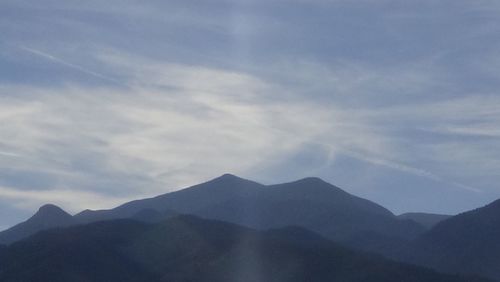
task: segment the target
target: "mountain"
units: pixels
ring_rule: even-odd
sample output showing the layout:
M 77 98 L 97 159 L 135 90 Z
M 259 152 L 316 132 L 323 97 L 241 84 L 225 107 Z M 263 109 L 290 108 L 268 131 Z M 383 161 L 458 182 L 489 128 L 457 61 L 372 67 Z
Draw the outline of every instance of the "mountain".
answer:
M 2 245 L 0 245 L 0 261 L 3 256 L 7 247 L 8 246 Z
M 156 222 L 171 217 L 180 213 L 190 213 L 195 209 L 203 208 L 224 201 L 233 197 L 244 195 L 249 195 L 256 192 L 256 190 L 266 186 L 251 181 L 242 179 L 230 174 L 226 174 L 211 181 L 197 185 L 181 190 L 169 193 L 152 198 L 133 201 L 124 204 L 116 208 L 108 210 L 86 210 L 76 214 L 73 218 L 61 209 L 53 205 L 48 205 L 44 206 L 29 220 L 4 231 L 0 232 L 0 244 L 9 244 L 33 234 L 39 231 L 51 228 L 68 226 L 76 224 L 83 224 L 105 220 L 130 218 L 146 222 Z
M 398 218 L 405 220 L 412 220 L 429 229 L 433 227 L 438 223 L 442 221 L 451 217 L 450 215 L 435 214 L 429 213 L 405 213 L 398 216 Z
M 39 208 L 38 212 L 24 222 L 4 231 L 0 232 L 0 244 L 9 244 L 13 242 L 27 237 L 39 231 L 55 227 L 63 227 L 75 224 L 73 217 L 57 206 L 51 204 L 47 204 Z
M 39 225 L 35 228 L 24 228 L 24 232 L 18 236 L 16 230 L 8 230 L 4 233 L 10 233 L 8 240 L 3 240 L 0 233 L 0 243 L 10 243 L 46 228 L 80 224 L 112 219 L 131 218 L 147 222 L 156 222 L 178 214 L 191 214 L 210 219 L 216 219 L 260 229 L 267 229 L 294 225 L 304 227 L 331 239 L 345 242 L 349 241 L 349 246 L 370 250 L 372 243 L 367 248 L 363 242 L 368 233 L 385 241 L 405 240 L 414 238 L 426 229 L 411 220 L 402 220 L 383 207 L 370 201 L 352 195 L 318 178 L 306 178 L 294 182 L 275 185 L 264 185 L 229 174 L 226 174 L 210 181 L 177 191 L 146 199 L 129 202 L 110 210 L 100 210 L 96 211 L 86 210 L 69 219 L 69 215 L 65 214 L 65 220 L 43 220 L 52 224 Z M 377 241 L 374 245 L 381 245 Z
M 318 178 L 306 178 L 301 180 L 289 183 L 268 186 L 253 195 L 235 197 L 219 204 L 202 209 L 193 211 L 193 214 L 208 218 L 216 219 L 261 229 L 265 229 L 295 225 L 304 227 L 334 240 L 344 240 L 357 233 L 370 231 L 390 237 L 403 238 L 411 238 L 423 230 L 421 226 L 411 221 L 400 220 L 389 211 L 381 206 L 370 201 L 352 195 Z
M 159 222 L 165 219 L 169 218 L 178 214 L 170 210 L 166 210 L 162 212 L 160 212 L 154 209 L 142 209 L 130 217 L 130 219 L 148 223 L 154 223 Z
M 474 273 L 500 280 L 500 199 L 487 206 L 457 215 L 439 223 L 430 230 L 419 237 L 413 244 L 413 248 L 408 251 L 405 256 L 406 260 L 411 262 L 429 266 L 443 271 L 457 273 Z
M 440 274 L 429 269 L 393 262 L 377 256 L 355 252 L 339 246 L 303 228 L 291 227 L 263 232 L 227 223 L 188 216 L 178 216 L 156 224 L 148 224 L 130 220 L 112 220 L 41 232 L 29 238 L 10 245 L 0 256 L 0 281 L 90 281 L 123 282 L 134 281 L 229 281 L 243 282 L 258 281 L 341 281 L 345 282 L 364 281 L 376 282 L 407 281 L 444 282 L 487 281 L 483 279 Z
M 226 221 L 255 228 L 263 229 L 295 225 L 307 228 L 331 239 L 343 240 L 357 233 L 369 231 L 379 233 L 385 236 L 399 238 L 413 238 L 424 230 L 422 226 L 410 220 L 400 220 L 388 210 L 372 202 L 352 195 L 318 178 L 307 178 L 294 182 L 276 185 L 264 185 L 228 174 L 226 174 L 213 180 L 189 188 L 148 199 L 133 201 L 110 210 L 92 211 L 88 210 L 74 216 L 80 222 L 90 222 L 98 220 L 122 217 L 129 217 L 141 209 L 153 209 L 159 211 L 170 209 L 180 213 L 197 215 L 206 218 Z

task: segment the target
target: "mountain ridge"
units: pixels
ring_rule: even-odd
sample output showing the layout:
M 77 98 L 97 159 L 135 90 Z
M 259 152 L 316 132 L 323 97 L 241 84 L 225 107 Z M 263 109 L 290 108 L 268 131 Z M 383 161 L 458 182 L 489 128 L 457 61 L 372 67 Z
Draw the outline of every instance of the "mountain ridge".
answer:
M 261 230 L 274 230 L 284 228 L 301 228 L 310 230 L 329 240 L 333 240 L 354 249 L 375 252 L 394 259 L 438 269 L 445 272 L 475 273 L 494 278 L 500 279 L 500 250 L 500 199 L 483 207 L 448 218 L 444 215 L 417 213 L 396 216 L 384 207 L 370 201 L 348 193 L 340 188 L 315 177 L 309 177 L 286 183 L 270 185 L 264 185 L 229 174 L 225 174 L 209 181 L 151 198 L 135 200 L 121 205 L 113 209 L 96 211 L 86 210 L 73 217 L 57 206 L 49 204 L 43 206 L 28 220 L 0 233 L 0 256 L 10 244 L 46 229 L 86 224 L 98 221 L 130 219 L 146 223 L 157 223 L 184 213 L 210 220 L 217 220 Z M 433 220 L 440 220 L 425 228 L 416 222 L 423 216 L 429 217 Z M 484 263 L 470 263 L 466 262 L 475 259 Z M 467 252 L 463 251 L 463 246 L 467 246 Z
M 65 226 L 73 224 L 84 224 L 98 221 L 125 218 L 132 218 L 155 221 L 178 214 L 192 214 L 211 219 L 217 219 L 260 229 L 265 229 L 295 225 L 305 227 L 321 234 L 331 239 L 340 240 L 350 236 L 357 232 L 373 231 L 394 237 L 413 238 L 425 229 L 415 222 L 399 220 L 391 211 L 371 201 L 353 195 L 317 177 L 309 177 L 286 183 L 270 185 L 265 185 L 230 174 L 225 174 L 211 180 L 179 190 L 144 199 L 135 200 L 107 210 L 85 210 L 77 214 L 69 222 L 65 222 L 60 226 Z M 2 241 L 5 232 L 0 232 L 0 242 L 11 242 L 14 240 Z M 149 210 L 149 214 L 156 219 L 145 217 L 145 210 Z M 49 205 L 41 210 L 57 209 Z M 41 229 L 34 228 L 35 233 Z M 49 227 L 57 227 L 56 223 Z M 153 210 L 158 213 L 152 215 Z
M 45 231 L 11 245 L 0 253 L 0 280 L 5 282 L 24 281 L 90 281 L 97 282 L 194 281 L 247 282 L 260 281 L 293 282 L 312 281 L 379 282 L 419 281 L 434 282 L 481 282 L 489 280 L 478 278 L 471 278 L 442 274 L 432 270 L 391 261 L 380 257 L 353 251 L 320 237 L 316 234 L 304 229 L 293 227 L 268 231 L 260 231 L 220 221 L 203 219 L 193 216 L 177 216 L 155 224 L 148 224 L 126 219 L 120 219 Z
M 401 221 L 391 212 L 385 208 L 371 201 L 353 195 L 317 177 L 309 177 L 286 183 L 270 185 L 265 185 L 229 174 L 225 174 L 206 182 L 183 189 L 154 197 L 129 202 L 110 210 L 98 211 L 88 211 L 78 214 L 74 217 L 81 222 L 90 222 L 98 219 L 125 218 L 142 209 L 155 209 L 161 212 L 166 207 L 178 213 L 191 214 L 210 219 L 216 219 L 260 229 L 274 228 L 289 225 L 296 225 L 305 227 L 333 239 L 343 239 L 356 232 L 371 230 L 398 237 L 413 238 L 425 229 L 418 224 L 408 221 Z

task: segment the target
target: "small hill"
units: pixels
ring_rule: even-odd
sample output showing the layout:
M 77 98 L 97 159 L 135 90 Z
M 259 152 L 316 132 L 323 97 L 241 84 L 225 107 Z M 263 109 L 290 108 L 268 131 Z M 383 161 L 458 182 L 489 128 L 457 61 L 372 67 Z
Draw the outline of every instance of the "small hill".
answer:
M 72 216 L 57 206 L 51 204 L 47 204 L 39 208 L 38 212 L 34 214 L 31 218 L 7 230 L 0 232 L 0 244 L 9 244 L 13 242 L 27 237 L 39 231 L 55 227 L 62 227 L 74 224 L 75 222 Z

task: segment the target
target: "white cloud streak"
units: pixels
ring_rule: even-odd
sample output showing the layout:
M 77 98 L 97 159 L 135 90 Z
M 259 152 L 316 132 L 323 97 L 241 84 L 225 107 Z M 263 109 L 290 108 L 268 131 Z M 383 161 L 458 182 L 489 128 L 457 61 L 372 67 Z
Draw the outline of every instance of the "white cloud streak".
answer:
M 8 157 L 13 157 L 18 158 L 16 157 L 21 157 L 21 155 L 10 152 L 0 151 L 0 158 L 1 156 Z
M 117 80 L 110 77 L 97 72 L 93 71 L 81 66 L 67 61 L 42 51 L 24 46 L 20 46 L 19 48 L 24 51 L 28 52 L 32 54 L 51 61 L 58 64 L 62 65 L 89 75 L 120 85 L 123 85 L 123 83 Z
M 401 163 L 390 160 L 368 156 L 359 153 L 346 150 L 343 153 L 350 156 L 355 158 L 372 164 L 384 166 L 392 169 L 411 174 L 417 176 L 426 178 L 434 181 L 453 186 L 457 188 L 477 193 L 481 193 L 482 191 L 476 188 L 466 185 L 445 179 L 442 177 L 428 171 Z

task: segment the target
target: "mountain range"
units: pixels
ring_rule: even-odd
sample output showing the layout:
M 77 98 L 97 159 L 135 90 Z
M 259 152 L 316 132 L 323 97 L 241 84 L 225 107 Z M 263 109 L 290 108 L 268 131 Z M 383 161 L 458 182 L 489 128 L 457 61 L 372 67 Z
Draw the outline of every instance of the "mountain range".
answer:
M 356 233 L 369 231 L 392 237 L 413 238 L 426 229 L 412 220 L 401 220 L 384 207 L 367 200 L 352 195 L 318 178 L 307 178 L 289 183 L 268 186 L 240 178 L 230 174 L 226 174 L 213 180 L 181 190 L 152 198 L 134 201 L 125 204 L 110 210 L 93 211 L 87 210 L 74 216 L 77 221 L 86 223 L 98 220 L 117 218 L 127 218 L 144 209 L 151 209 L 172 214 L 171 210 L 179 213 L 196 215 L 205 218 L 221 220 L 259 229 L 275 228 L 291 225 L 303 226 L 328 238 L 336 240 L 343 240 L 350 237 Z
M 179 216 L 154 224 L 148 224 L 126 219 L 99 222 L 62 229 L 54 229 L 42 232 L 25 240 L 12 244 L 0 253 L 0 281 L 107 281 L 229 281 L 253 282 L 258 281 L 355 281 L 386 282 L 397 281 L 458 282 L 489 281 L 479 278 L 440 274 L 429 269 L 390 261 L 379 256 L 351 251 L 307 230 L 297 227 L 259 231 L 223 222 L 203 219 L 192 216 Z
M 109 210 L 85 210 L 72 217 L 60 209 L 50 205 L 44 207 L 32 218 L 6 231 L 0 233 L 0 243 L 7 244 L 46 228 L 88 223 L 98 221 L 125 218 L 135 218 L 140 220 L 141 216 L 146 220 L 167 218 L 178 213 L 195 215 L 206 218 L 221 220 L 259 229 L 277 228 L 292 225 L 302 226 L 333 240 L 341 241 L 366 232 L 376 233 L 389 238 L 414 238 L 425 230 L 423 226 L 412 220 L 400 219 L 385 208 L 375 203 L 352 195 L 318 178 L 307 178 L 289 183 L 274 185 L 264 185 L 229 174 L 225 174 L 210 181 L 184 189 L 151 198 L 132 201 Z M 53 214 L 47 215 L 42 211 L 51 206 Z M 143 213 L 149 213 L 146 217 Z
M 89 250 L 95 247 L 80 235 L 75 234 L 76 230 L 88 232 L 107 224 L 130 228 L 142 234 L 151 228 L 160 228 L 164 223 L 181 218 L 198 223 L 209 231 L 213 226 L 228 226 L 245 230 L 244 234 L 260 234 L 267 238 L 272 230 L 280 230 L 280 237 L 287 237 L 283 230 L 290 230 L 290 226 L 296 226 L 310 237 L 324 248 L 324 244 L 342 244 L 342 248 L 357 249 L 349 252 L 364 257 L 366 251 L 380 254 L 393 260 L 430 267 L 442 272 L 479 275 L 500 281 L 500 200 L 478 209 L 455 216 L 415 213 L 397 216 L 378 204 L 352 195 L 318 178 L 306 178 L 293 182 L 275 185 L 264 185 L 228 174 L 210 181 L 184 189 L 151 198 L 133 201 L 108 210 L 86 210 L 72 216 L 54 205 L 45 205 L 30 219 L 0 233 L 0 243 L 8 246 L 0 246 L 0 258 L 23 256 L 22 246 L 35 238 L 48 238 L 43 244 L 47 251 L 59 253 L 53 245 L 51 234 L 65 234 L 68 238 L 68 248 L 81 248 L 80 244 L 88 244 Z M 128 270 L 137 272 L 138 277 L 149 275 L 155 279 L 164 274 L 160 270 L 142 269 L 135 265 Z M 121 241 L 127 234 L 112 231 L 108 234 L 99 234 L 111 241 Z M 120 260 L 115 249 L 110 250 L 117 258 L 110 258 L 109 263 Z M 127 237 L 125 245 L 127 250 L 135 241 Z M 219 268 L 227 272 L 229 267 L 222 263 Z M 188 214 L 197 217 L 182 217 L 181 214 Z M 194 263 L 190 258 L 186 260 L 187 265 Z M 16 273 L 12 269 L 0 273 Z M 400 281 L 434 281 L 434 280 L 409 280 Z M 336 255 L 319 252 L 323 256 Z M 172 258 L 168 258 L 173 264 L 178 263 Z M 40 271 L 49 271 L 42 266 Z M 343 281 L 365 281 L 356 279 Z M 150 265 L 157 265 L 156 261 Z

